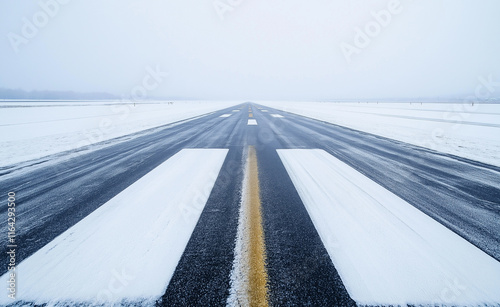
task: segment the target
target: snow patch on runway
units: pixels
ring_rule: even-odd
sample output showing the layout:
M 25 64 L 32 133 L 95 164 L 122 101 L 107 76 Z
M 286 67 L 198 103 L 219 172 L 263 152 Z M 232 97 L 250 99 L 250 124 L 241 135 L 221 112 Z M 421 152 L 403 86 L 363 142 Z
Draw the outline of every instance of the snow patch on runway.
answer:
M 277 151 L 298 192 L 324 244 L 350 295 L 358 304 L 375 305 L 417 305 L 474 306 L 489 304 L 497 306 L 500 302 L 500 263 L 459 236 L 384 188 L 323 150 L 287 149 Z
M 16 300 L 38 303 L 36 304 L 65 302 L 71 305 L 78 303 L 102 303 L 107 306 L 113 303 L 153 301 L 164 293 L 210 194 L 228 151 L 227 149 L 184 149 L 150 172 L 69 229 L 31 256 L 20 263 L 16 268 L 18 279 Z M 0 296 L 0 305 L 14 302 L 5 295 Z M 2 284 L 7 285 L 8 272 L 0 278 Z
M 248 262 L 249 256 L 249 247 L 250 243 L 249 232 L 247 231 L 249 220 L 247 199 L 246 195 L 248 194 L 248 163 L 246 163 L 245 171 L 242 186 L 242 197 L 240 205 L 239 214 L 237 235 L 236 239 L 233 266 L 230 277 L 230 285 L 229 296 L 227 302 L 227 306 L 248 306 L 248 288 L 250 267 Z M 240 300 L 241 297 L 246 301 L 242 304 Z

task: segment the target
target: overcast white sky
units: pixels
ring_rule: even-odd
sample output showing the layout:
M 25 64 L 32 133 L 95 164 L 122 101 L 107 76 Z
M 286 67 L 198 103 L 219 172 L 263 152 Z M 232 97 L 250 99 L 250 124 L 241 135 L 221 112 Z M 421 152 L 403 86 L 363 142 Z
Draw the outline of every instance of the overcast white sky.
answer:
M 376 31 L 376 18 L 370 13 L 387 10 L 391 0 L 217 0 L 221 8 L 232 3 L 232 10 L 217 13 L 213 0 L 67 0 L 45 22 L 40 4 L 57 0 L 0 0 L 0 87 L 45 90 L 102 91 L 120 95 L 129 95 L 134 87 L 141 84 L 148 66 L 170 73 L 160 85 L 148 94 L 156 96 L 208 99 L 272 99 L 313 100 L 371 98 L 457 97 L 471 94 L 479 83 L 478 77 L 492 74 L 494 80 L 500 80 L 500 0 L 400 0 L 400 14 L 391 14 L 391 20 L 363 46 L 347 60 L 340 47 L 345 43 L 357 48 L 354 42 L 357 28 L 364 30 L 368 24 Z M 30 39 L 23 35 L 26 19 L 32 22 L 38 16 L 37 32 Z M 500 86 L 494 95 L 500 98 Z

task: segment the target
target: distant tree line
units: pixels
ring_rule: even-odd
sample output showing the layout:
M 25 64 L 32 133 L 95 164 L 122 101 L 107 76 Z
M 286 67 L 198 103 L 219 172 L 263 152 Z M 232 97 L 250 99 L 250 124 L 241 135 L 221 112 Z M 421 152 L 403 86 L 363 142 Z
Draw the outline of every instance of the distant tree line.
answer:
M 84 100 L 107 99 L 118 99 L 119 97 L 108 93 L 100 92 L 86 93 L 82 93 L 71 91 L 36 91 L 27 91 L 19 89 L 12 89 L 0 88 L 0 99 L 37 99 L 72 100 Z

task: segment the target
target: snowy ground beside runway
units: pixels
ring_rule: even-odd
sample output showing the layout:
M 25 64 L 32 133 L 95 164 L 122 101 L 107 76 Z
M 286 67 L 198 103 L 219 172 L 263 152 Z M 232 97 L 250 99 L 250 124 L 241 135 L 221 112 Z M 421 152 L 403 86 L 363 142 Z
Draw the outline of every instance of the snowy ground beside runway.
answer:
M 129 103 L 106 101 L 63 101 L 59 102 L 49 101 L 1 101 L 0 106 L 0 159 L 0 167 L 38 158 L 68 150 L 72 150 L 118 137 L 209 113 L 235 105 L 241 102 L 231 101 L 201 101 L 145 102 Z
M 475 104 L 429 103 L 340 103 L 318 102 L 284 102 L 260 101 L 262 105 L 324 121 L 354 129 L 424 147 L 493 165 L 500 166 L 500 104 Z

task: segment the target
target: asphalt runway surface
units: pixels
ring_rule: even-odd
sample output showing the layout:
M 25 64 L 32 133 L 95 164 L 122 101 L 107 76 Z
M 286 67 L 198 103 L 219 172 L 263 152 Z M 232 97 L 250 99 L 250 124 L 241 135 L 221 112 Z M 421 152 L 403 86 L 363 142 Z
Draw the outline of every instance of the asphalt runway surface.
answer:
M 302 202 L 277 154 L 275 149 L 299 148 L 316 148 L 323 149 L 406 201 L 496 259 L 500 261 L 500 168 L 461 158 L 366 133 L 249 103 L 240 105 L 186 121 L 157 128 L 94 146 L 93 150 L 60 154 L 17 167 L 0 169 L 0 195 L 6 195 L 10 191 L 16 191 L 16 220 L 18 249 L 17 262 L 25 259 L 159 165 L 184 148 L 228 148 L 229 152 L 210 196 L 175 272 L 159 304 L 180 306 L 195 305 L 224 305 L 229 294 L 231 269 L 233 264 L 235 239 L 238 225 L 238 210 L 243 172 L 245 147 L 255 145 L 258 158 L 264 234 L 266 244 L 269 298 L 270 305 L 354 306 Z M 2 245 L 0 263 L 8 263 L 7 248 Z M 249 105 L 257 125 L 248 125 Z M 6 216 L 7 208 L 6 201 L 0 204 L 0 214 Z M 7 265 L 1 265 L 1 274 L 7 272 Z

